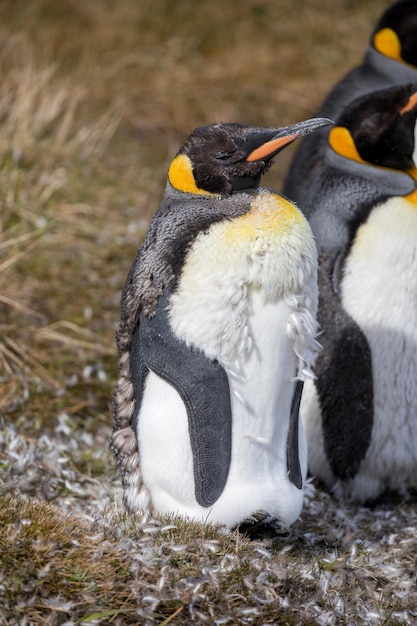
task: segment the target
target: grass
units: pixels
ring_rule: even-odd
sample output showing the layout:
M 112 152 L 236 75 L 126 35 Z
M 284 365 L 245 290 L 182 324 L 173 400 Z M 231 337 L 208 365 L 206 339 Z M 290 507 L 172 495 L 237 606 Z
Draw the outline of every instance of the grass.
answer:
M 289 536 L 270 543 L 251 541 L 237 533 L 224 536 L 219 530 L 174 520 L 128 518 L 119 510 L 120 488 L 108 444 L 111 425 L 110 402 L 117 361 L 113 332 L 119 315 L 120 290 L 150 218 L 162 197 L 168 163 L 187 134 L 196 126 L 216 121 L 236 121 L 277 127 L 310 117 L 333 82 L 361 58 L 375 19 L 388 3 L 381 0 L 295 0 L 253 0 L 195 3 L 190 0 L 119 0 L 41 0 L 25 1 L 3 0 L 0 4 L 0 472 L 0 624 L 260 624 L 410 624 L 415 617 L 416 510 L 412 502 L 368 511 L 335 502 L 318 488 Z M 279 189 L 292 149 L 287 150 L 268 175 L 266 183 Z
M 379 512 L 374 521 L 375 528 L 369 529 L 369 512 L 344 509 L 350 519 L 336 521 L 334 512 L 322 514 L 322 526 L 317 529 L 317 521 L 309 512 L 289 536 L 277 538 L 271 546 L 250 540 L 236 532 L 224 535 L 216 528 L 165 518 L 146 520 L 119 513 L 96 515 L 93 521 L 65 514 L 50 503 L 9 495 L 0 497 L 2 520 L 0 531 L 2 558 L 0 582 L 3 597 L 0 615 L 9 623 L 54 624 L 68 623 L 163 624 L 175 619 L 174 623 L 313 625 L 320 624 L 408 624 L 415 614 L 415 594 L 412 570 L 416 554 L 415 536 L 409 527 L 393 542 L 390 526 L 396 521 L 392 516 Z M 375 552 L 377 533 L 381 558 Z M 407 521 L 407 512 L 401 512 L 402 522 Z M 315 532 L 305 532 L 308 523 Z

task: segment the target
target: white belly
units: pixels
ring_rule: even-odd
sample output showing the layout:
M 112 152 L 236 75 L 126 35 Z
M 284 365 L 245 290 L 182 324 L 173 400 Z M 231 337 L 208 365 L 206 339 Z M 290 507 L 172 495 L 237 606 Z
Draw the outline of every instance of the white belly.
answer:
M 302 504 L 302 490 L 297 489 L 288 479 L 286 451 L 289 415 L 294 386 L 292 379 L 296 372 L 297 364 L 292 342 L 285 331 L 291 312 L 286 302 L 264 304 L 258 294 L 252 300 L 249 322 L 252 345 L 248 355 L 240 364 L 239 379 L 230 376 L 233 423 L 232 434 L 232 457 L 228 479 L 222 495 L 212 508 L 206 509 L 197 504 L 194 494 L 193 463 L 185 408 L 175 389 L 154 374 L 148 376 L 139 419 L 138 434 L 143 478 L 152 496 L 153 503 L 158 511 L 179 513 L 201 521 L 221 522 L 231 528 L 257 510 L 264 510 L 285 524 L 291 524 L 299 515 Z M 300 459 L 304 477 L 306 472 L 306 452 L 304 436 L 300 434 Z
M 342 289 L 342 302 L 345 309 L 359 325 L 366 336 L 371 349 L 374 385 L 374 420 L 371 443 L 356 477 L 346 484 L 336 483 L 324 455 L 319 405 L 313 386 L 310 382 L 302 406 L 308 414 L 306 429 L 310 447 L 309 456 L 311 470 L 329 483 L 333 483 L 336 493 L 345 493 L 363 501 L 377 496 L 387 488 L 402 489 L 410 485 L 417 486 L 417 207 L 404 199 L 395 198 L 372 212 L 367 222 L 359 230 L 346 265 Z

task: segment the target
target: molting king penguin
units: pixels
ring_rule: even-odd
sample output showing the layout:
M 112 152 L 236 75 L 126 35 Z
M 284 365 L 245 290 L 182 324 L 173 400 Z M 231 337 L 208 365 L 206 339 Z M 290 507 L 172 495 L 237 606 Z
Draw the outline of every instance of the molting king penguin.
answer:
M 322 333 L 319 338 L 323 348 L 316 362 L 316 380 L 306 382 L 301 409 L 307 439 L 310 471 L 332 489 L 334 493 L 364 502 L 375 500 L 389 490 L 405 492 L 408 487 L 417 487 L 417 147 L 416 139 L 417 83 L 378 91 L 360 98 L 346 107 L 330 132 L 327 146 L 311 190 L 309 221 L 316 239 L 319 257 L 319 301 L 318 320 Z
M 196 129 L 182 146 L 169 167 L 165 198 L 151 221 L 148 232 L 129 273 L 122 294 L 121 317 L 116 334 L 120 356 L 119 379 L 114 392 L 114 429 L 111 444 L 121 471 L 124 488 L 124 501 L 129 511 L 153 510 L 233 527 L 246 520 L 271 526 L 292 524 L 301 510 L 307 459 L 304 436 L 299 426 L 299 405 L 304 376 L 309 373 L 316 351 L 317 252 L 308 222 L 294 206 L 274 192 L 259 186 L 260 178 L 278 152 L 295 139 L 328 124 L 330 120 L 316 119 L 274 130 L 237 124 L 218 124 Z
M 382 15 L 372 33 L 368 49 L 361 64 L 350 71 L 330 92 L 322 104 L 317 115 L 336 119 L 346 105 L 362 95 L 393 86 L 405 84 L 417 81 L 417 0 L 400 0 L 389 7 Z M 313 136 L 303 139 L 285 177 L 283 193 L 298 205 L 301 210 L 308 210 L 308 203 L 311 197 L 309 190 L 310 181 L 314 179 L 318 165 L 327 142 L 329 129 L 323 128 Z

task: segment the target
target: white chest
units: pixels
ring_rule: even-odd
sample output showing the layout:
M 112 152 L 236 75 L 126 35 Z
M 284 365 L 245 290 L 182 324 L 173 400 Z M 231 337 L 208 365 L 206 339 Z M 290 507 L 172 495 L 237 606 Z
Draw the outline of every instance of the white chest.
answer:
M 250 318 L 250 293 L 258 294 L 263 304 L 280 302 L 295 295 L 298 299 L 291 308 L 306 307 L 314 316 L 317 304 L 316 281 L 316 250 L 311 230 L 301 213 L 284 199 L 266 190 L 260 190 L 254 209 L 249 213 L 233 220 L 220 222 L 198 236 L 188 253 L 177 289 L 171 298 L 170 323 L 175 334 L 187 343 L 202 350 L 211 358 L 215 358 L 225 365 L 232 364 L 251 349 Z

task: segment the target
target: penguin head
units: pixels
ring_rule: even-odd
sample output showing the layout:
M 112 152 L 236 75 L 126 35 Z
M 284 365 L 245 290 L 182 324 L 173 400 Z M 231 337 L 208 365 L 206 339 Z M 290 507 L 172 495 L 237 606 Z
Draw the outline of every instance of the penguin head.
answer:
M 400 0 L 387 9 L 380 19 L 373 32 L 371 42 L 374 48 L 383 55 L 392 59 L 417 67 L 417 0 Z
M 415 158 L 415 131 L 417 115 L 417 83 L 372 92 L 355 100 L 346 107 L 329 133 L 329 144 L 336 153 L 344 157 L 363 163 L 399 170 L 409 170 L 416 167 Z
M 185 193 L 212 194 L 219 196 L 229 196 L 234 193 L 257 188 L 262 175 L 269 167 L 278 153 L 297 138 L 310 133 L 319 128 L 334 123 L 327 119 L 316 118 L 285 127 L 274 129 L 256 127 L 234 123 L 221 123 L 197 128 L 187 139 L 170 165 L 168 179 L 171 185 L 177 190 Z

